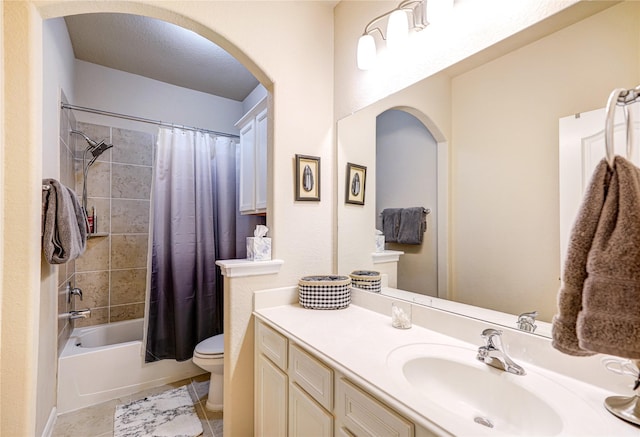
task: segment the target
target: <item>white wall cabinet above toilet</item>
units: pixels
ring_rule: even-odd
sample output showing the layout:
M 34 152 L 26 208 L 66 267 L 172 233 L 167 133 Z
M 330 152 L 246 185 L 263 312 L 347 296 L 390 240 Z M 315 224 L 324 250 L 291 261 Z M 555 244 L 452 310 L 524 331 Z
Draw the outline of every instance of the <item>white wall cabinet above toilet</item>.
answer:
M 265 97 L 244 115 L 235 125 L 240 131 L 240 152 L 239 156 L 240 166 L 239 209 L 241 214 L 258 214 L 266 212 L 267 202 L 267 149 L 268 127 L 268 116 L 267 97 Z

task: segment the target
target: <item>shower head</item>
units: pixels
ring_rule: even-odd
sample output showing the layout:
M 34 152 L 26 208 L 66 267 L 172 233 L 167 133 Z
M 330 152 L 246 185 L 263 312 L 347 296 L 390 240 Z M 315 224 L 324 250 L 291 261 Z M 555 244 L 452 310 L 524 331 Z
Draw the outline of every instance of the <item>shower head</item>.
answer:
M 87 142 L 88 143 L 90 148 L 94 148 L 99 145 L 98 144 L 81 131 L 71 130 L 70 133 L 79 135 L 83 137 Z
M 113 146 L 112 144 L 108 144 L 104 142 L 104 140 L 101 141 L 101 142 L 91 149 L 90 150 L 93 156 L 93 159 L 97 159 L 100 155 L 110 148 L 114 147 Z
M 79 135 L 83 137 L 89 145 L 87 147 L 84 152 L 85 157 L 89 151 L 92 155 L 91 159 L 86 166 L 87 168 L 92 165 L 99 156 L 107 150 L 113 146 L 110 144 L 105 143 L 103 139 L 99 143 L 93 140 L 81 131 L 71 130 L 71 133 Z

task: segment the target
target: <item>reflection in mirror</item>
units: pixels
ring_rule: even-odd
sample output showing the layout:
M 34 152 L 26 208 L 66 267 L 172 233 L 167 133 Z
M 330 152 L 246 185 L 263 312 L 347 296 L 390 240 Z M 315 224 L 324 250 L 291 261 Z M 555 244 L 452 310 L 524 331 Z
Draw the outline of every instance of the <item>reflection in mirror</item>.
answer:
M 437 297 L 438 293 L 437 260 L 437 217 L 435 213 L 437 204 L 437 143 L 427 128 L 414 116 L 402 110 L 390 109 L 377 116 L 376 124 L 376 215 L 377 229 L 383 231 L 387 240 L 386 249 L 405 252 L 399 259 L 397 285 L 399 289 Z M 422 207 L 430 211 L 426 216 L 426 227 L 420 244 L 399 244 L 395 242 L 389 242 L 389 230 L 383 224 L 383 210 L 408 207 Z
M 438 156 L 439 161 L 446 158 L 449 175 L 437 188 L 447 193 L 448 208 L 439 208 L 430 219 L 439 218 L 444 211 L 449 213 L 448 220 L 437 220 L 438 233 L 445 232 L 448 254 L 437 266 L 447 272 L 446 294 L 452 300 L 474 308 L 484 308 L 506 314 L 515 326 L 518 314 L 537 310 L 539 321 L 549 322 L 555 313 L 561 266 L 559 219 L 559 120 L 566 116 L 602 108 L 613 88 L 634 88 L 639 82 L 640 2 L 621 2 L 586 18 L 572 16 L 573 6 L 565 10 L 565 23 L 574 23 L 521 47 L 518 35 L 498 49 L 489 50 L 385 98 L 339 121 L 337 151 L 339 169 L 347 162 L 356 162 L 373 168 L 380 159 L 374 156 L 376 118 L 388 109 L 411 108 L 411 114 L 424 113 L 425 125 L 439 144 L 447 144 L 446 156 Z M 358 269 L 373 269 L 389 274 L 389 285 L 394 286 L 401 281 L 386 265 L 373 263 L 373 236 L 379 207 L 368 204 L 359 209 L 347 208 L 338 200 L 338 270 L 342 274 Z M 370 187 L 377 187 L 380 169 L 369 176 Z

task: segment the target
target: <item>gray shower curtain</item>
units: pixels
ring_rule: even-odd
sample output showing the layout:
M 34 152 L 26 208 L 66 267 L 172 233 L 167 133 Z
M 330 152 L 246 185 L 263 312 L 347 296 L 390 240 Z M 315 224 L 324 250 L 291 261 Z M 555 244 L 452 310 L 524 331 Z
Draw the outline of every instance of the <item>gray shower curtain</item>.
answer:
M 199 132 L 161 128 L 158 135 L 156 164 L 153 183 L 152 208 L 151 280 L 148 289 L 148 312 L 145 362 L 163 359 L 187 360 L 191 358 L 197 343 L 223 331 L 223 284 L 219 269 L 215 264 L 216 259 L 228 259 L 245 256 L 243 246 L 235 244 L 249 235 L 257 219 L 239 216 L 236 205 L 236 155 L 234 143 L 228 138 L 215 137 Z

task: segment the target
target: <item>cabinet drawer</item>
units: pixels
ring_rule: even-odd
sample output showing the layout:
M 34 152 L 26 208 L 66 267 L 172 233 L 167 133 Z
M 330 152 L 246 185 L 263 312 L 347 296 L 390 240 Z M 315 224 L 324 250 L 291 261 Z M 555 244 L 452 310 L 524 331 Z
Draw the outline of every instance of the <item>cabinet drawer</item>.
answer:
M 286 371 L 287 367 L 287 339 L 277 332 L 259 321 L 257 321 L 256 338 L 256 342 L 259 352 L 263 354 L 267 357 L 281 369 Z
M 358 437 L 372 436 L 379 437 L 393 436 L 402 437 L 412 437 L 414 433 L 414 425 L 394 411 L 373 398 L 348 381 L 341 378 L 338 382 L 336 404 L 336 418 L 339 427 L 344 426 L 349 433 Z
M 331 411 L 333 408 L 333 371 L 322 363 L 294 344 L 291 344 L 289 354 L 289 372 L 290 380 L 296 383 L 302 388 L 314 399 L 327 410 Z

